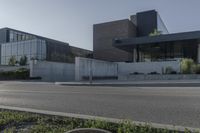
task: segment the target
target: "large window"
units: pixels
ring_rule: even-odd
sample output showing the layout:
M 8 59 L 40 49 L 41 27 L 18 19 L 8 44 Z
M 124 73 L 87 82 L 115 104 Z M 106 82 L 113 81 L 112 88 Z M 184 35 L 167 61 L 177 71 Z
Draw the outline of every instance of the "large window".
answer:
M 1 45 L 1 65 L 8 65 L 9 59 L 14 55 L 18 62 L 22 56 L 26 56 L 28 59 L 28 63 L 31 58 L 32 58 L 40 60 L 46 60 L 46 42 L 43 40 L 35 39 L 33 40 L 24 41 L 18 42 L 6 43 Z

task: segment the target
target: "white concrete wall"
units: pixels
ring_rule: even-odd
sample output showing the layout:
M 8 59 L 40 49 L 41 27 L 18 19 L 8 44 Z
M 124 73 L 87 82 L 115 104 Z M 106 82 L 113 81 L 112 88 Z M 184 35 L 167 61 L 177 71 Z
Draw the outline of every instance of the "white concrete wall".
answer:
M 92 59 L 78 57 L 76 58 L 75 67 L 75 79 L 76 81 L 80 81 L 83 80 L 84 77 L 88 77 L 91 75 L 90 74 L 94 77 L 125 77 L 135 72 L 146 74 L 153 72 L 156 72 L 161 74 L 165 71 L 167 67 L 170 67 L 175 71 L 179 73 L 180 71 L 180 61 L 173 61 L 153 62 L 141 62 L 135 63 L 115 62 L 110 62 Z M 92 67 L 91 69 L 89 68 Z
M 163 70 L 165 71 L 167 67 L 172 67 L 174 71 L 179 72 L 180 72 L 180 61 L 165 61 L 163 62 L 143 62 L 133 63 L 129 63 L 119 62 L 118 65 L 118 74 L 121 75 L 130 75 L 130 74 L 135 72 L 147 74 L 152 72 L 156 72 L 162 74 Z
M 74 64 L 64 63 L 51 62 L 43 61 L 31 61 L 30 66 L 30 77 L 41 77 L 42 79 L 42 81 L 53 82 L 59 82 L 74 81 L 75 79 L 75 66 Z
M 76 57 L 75 66 L 75 79 L 76 81 L 80 81 L 83 80 L 83 77 L 89 77 L 91 73 L 93 77 L 117 77 L 118 73 L 118 67 L 117 63 L 110 62 L 97 60 L 93 59 L 84 58 L 80 57 Z M 91 66 L 92 70 L 90 68 Z
M 24 68 L 29 69 L 29 66 L 10 66 L 0 65 L 0 72 L 13 71 L 17 70 L 21 68 Z

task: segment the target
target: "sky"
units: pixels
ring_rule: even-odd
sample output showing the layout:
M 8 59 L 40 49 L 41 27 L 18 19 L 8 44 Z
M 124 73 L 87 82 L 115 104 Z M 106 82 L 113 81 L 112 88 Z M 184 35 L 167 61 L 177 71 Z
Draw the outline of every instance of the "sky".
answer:
M 7 27 L 35 34 L 69 43 L 70 45 L 91 50 L 93 49 L 93 24 L 129 18 L 129 16 L 141 11 L 151 10 L 154 9 L 158 11 L 160 15 L 168 29 L 170 33 L 193 31 L 200 30 L 200 0 L 0 0 L 0 28 Z

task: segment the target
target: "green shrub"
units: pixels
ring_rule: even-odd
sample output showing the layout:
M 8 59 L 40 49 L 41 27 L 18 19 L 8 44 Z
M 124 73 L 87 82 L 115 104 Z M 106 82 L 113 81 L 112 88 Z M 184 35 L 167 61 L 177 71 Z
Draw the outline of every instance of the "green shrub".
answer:
M 148 35 L 151 36 L 158 36 L 162 34 L 162 31 L 158 31 L 157 29 L 153 29 L 155 30 Z
M 174 71 L 172 67 L 171 66 L 167 66 L 169 67 L 166 67 L 165 72 L 166 74 L 170 74 Z
M 20 59 L 19 64 L 21 66 L 23 66 L 27 65 L 27 57 L 26 56 L 22 56 Z
M 195 65 L 194 61 L 191 59 L 182 59 L 181 64 L 181 72 L 184 74 L 191 74 L 194 72 L 193 68 L 194 70 L 194 65 Z
M 195 72 L 196 74 L 200 74 L 200 64 L 197 64 L 196 67 Z
M 15 71 L 15 78 L 25 79 L 29 78 L 29 70 L 25 68 L 21 68 Z
M 11 58 L 9 60 L 8 64 L 11 66 L 15 66 L 17 62 L 16 57 L 15 56 L 11 56 Z
M 0 73 L 0 79 L 5 80 L 20 79 L 28 79 L 29 77 L 29 70 L 25 68 L 21 68 L 15 71 L 1 72 Z

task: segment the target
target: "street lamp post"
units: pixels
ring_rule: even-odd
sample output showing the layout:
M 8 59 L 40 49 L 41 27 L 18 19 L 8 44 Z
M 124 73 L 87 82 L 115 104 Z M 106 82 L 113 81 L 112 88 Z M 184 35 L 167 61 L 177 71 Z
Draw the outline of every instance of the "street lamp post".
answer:
M 90 61 L 89 74 L 89 81 L 91 85 L 92 83 L 92 77 L 93 73 L 92 66 L 92 58 Z

